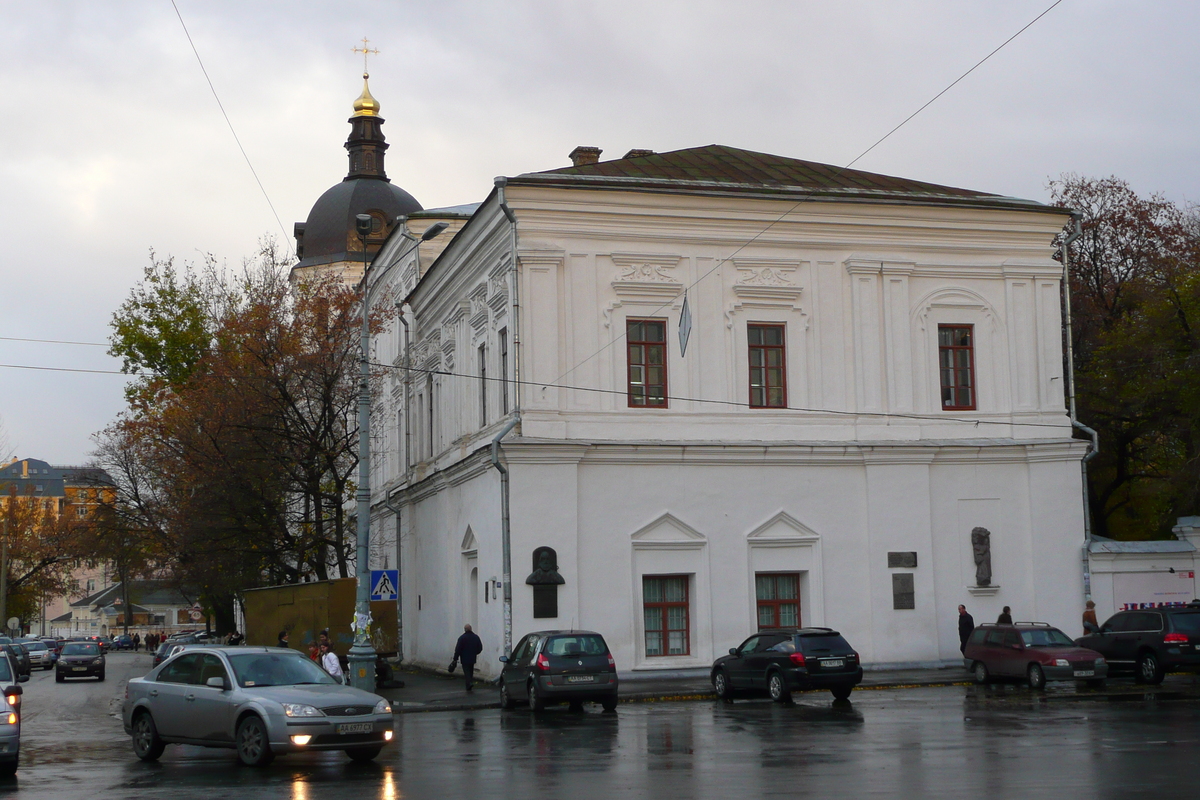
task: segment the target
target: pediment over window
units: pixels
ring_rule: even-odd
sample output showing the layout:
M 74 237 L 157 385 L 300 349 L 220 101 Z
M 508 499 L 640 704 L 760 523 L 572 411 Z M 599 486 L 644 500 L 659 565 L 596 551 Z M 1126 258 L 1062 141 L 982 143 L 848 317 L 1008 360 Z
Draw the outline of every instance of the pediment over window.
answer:
M 777 546 L 811 544 L 816 543 L 820 538 L 817 533 L 785 512 L 781 511 L 751 531 L 747 536 L 748 544 L 759 546 Z
M 639 549 L 693 549 L 702 547 L 708 542 L 704 535 L 669 513 L 664 514 L 631 535 L 631 541 L 634 548 Z
M 465 555 L 469 555 L 477 552 L 478 548 L 477 540 L 470 526 L 468 526 L 460 547 L 461 552 Z

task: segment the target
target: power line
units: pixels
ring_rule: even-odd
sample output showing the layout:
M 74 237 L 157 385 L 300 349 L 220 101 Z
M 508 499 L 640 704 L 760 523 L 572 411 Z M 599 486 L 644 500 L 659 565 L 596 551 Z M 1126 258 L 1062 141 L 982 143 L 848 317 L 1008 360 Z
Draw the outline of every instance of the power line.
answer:
M 836 170 L 830 178 L 835 179 L 905 125 L 1039 20 L 1064 0 L 1055 0 L 1049 7 L 994 49 L 851 161 Z M 787 217 L 801 205 L 812 200 L 816 193 L 811 193 L 803 196 L 778 217 L 724 258 L 716 260 L 714 266 L 669 300 L 646 314 L 653 315 L 667 308 L 691 289 L 760 238 Z M 558 376 L 555 380 L 560 380 L 627 336 L 627 332 L 617 332 L 614 338 Z
M 41 371 L 46 371 L 76 373 L 120 375 L 138 377 L 151 377 L 154 373 L 126 373 L 115 370 L 108 370 L 56 367 L 33 365 L 0 364 L 0 368 L 8 368 Z
M 6 341 L 59 344 L 72 345 L 95 346 L 107 347 L 111 345 L 106 343 L 57 340 L 53 340 L 0 336 L 0 340 Z
M 189 43 L 220 110 L 248 166 L 283 234 L 283 241 L 287 244 L 289 253 L 293 253 L 287 231 L 273 205 L 268 194 L 239 138 L 210 78 L 196 47 L 192 39 L 175 0 L 171 0 L 172 4 Z

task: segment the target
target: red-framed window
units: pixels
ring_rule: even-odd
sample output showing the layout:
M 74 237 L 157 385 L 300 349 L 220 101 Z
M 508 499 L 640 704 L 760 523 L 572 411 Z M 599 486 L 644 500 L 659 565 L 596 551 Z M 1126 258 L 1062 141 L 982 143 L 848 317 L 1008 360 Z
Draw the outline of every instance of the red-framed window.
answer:
M 667 358 L 666 345 L 667 321 L 663 319 L 629 319 L 627 323 L 628 401 L 629 407 L 667 407 Z
M 938 332 L 940 381 L 942 405 L 943 410 L 974 410 L 977 406 L 974 357 L 973 325 L 939 325 Z
M 645 624 L 645 650 L 647 656 L 689 655 L 690 648 L 689 578 L 686 574 L 663 576 L 643 576 L 643 608 Z
M 751 324 L 747 326 L 750 403 L 751 408 L 783 408 L 787 407 L 786 384 L 786 333 L 784 325 Z
M 799 573 L 756 573 L 755 580 L 758 625 L 760 629 L 801 626 L 799 579 Z

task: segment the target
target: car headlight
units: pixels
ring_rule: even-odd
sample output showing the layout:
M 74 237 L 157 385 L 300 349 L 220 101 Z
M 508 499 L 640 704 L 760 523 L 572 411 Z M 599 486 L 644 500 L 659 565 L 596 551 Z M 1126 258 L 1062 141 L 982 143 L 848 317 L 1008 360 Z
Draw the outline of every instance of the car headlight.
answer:
M 1070 667 L 1070 662 L 1066 659 L 1059 658 L 1055 660 L 1055 666 L 1060 667 Z
M 1097 657 L 1094 662 L 1096 666 L 1102 666 L 1106 664 L 1105 658 L 1101 657 Z
M 320 717 L 325 716 L 323 712 L 311 705 L 284 703 L 282 705 L 285 715 L 289 717 Z
M 375 714 L 388 714 L 392 713 L 391 706 L 387 700 L 381 700 L 375 705 L 373 712 Z
M 102 658 L 97 658 L 93 660 L 92 664 L 94 665 L 98 665 L 103 663 L 103 658 L 101 657 Z

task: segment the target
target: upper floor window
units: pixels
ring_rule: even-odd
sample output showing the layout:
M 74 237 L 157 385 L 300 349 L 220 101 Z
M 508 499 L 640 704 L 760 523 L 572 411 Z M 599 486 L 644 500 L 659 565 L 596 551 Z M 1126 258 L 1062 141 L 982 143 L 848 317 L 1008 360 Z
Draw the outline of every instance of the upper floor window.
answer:
M 973 325 L 938 325 L 939 353 L 939 366 L 942 406 L 944 410 L 973 410 L 977 407 L 974 367 L 974 352 Z
M 667 407 L 666 320 L 659 319 L 627 320 L 628 396 L 628 406 L 633 407 Z
M 786 388 L 785 328 L 781 325 L 751 324 L 747 328 L 748 341 L 750 402 L 751 408 L 783 408 L 787 407 Z
M 480 426 L 487 426 L 487 371 L 486 346 L 482 343 L 478 348 L 479 397 L 480 409 Z
M 508 384 L 508 352 L 507 329 L 505 328 L 500 330 L 498 334 L 499 366 L 501 397 L 501 413 L 507 415 L 509 411 Z

